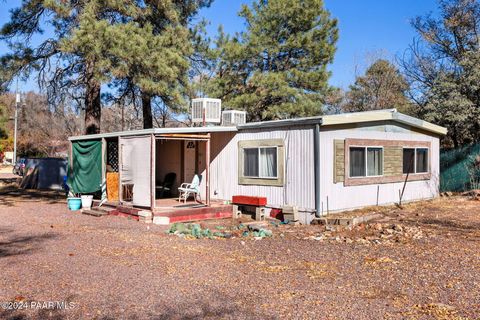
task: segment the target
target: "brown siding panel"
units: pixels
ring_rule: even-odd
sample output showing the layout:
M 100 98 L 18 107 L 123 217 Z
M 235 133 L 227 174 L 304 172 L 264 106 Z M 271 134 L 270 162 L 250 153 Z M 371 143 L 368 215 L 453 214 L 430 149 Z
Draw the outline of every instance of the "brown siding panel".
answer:
M 335 140 L 334 143 L 334 149 L 335 147 L 334 153 L 335 157 L 334 162 L 335 163 L 334 168 L 334 183 L 344 182 L 345 172 L 345 145 L 344 140 Z
M 402 173 L 403 152 L 403 148 L 400 146 L 385 146 L 384 149 L 384 176 L 390 176 L 401 175 Z

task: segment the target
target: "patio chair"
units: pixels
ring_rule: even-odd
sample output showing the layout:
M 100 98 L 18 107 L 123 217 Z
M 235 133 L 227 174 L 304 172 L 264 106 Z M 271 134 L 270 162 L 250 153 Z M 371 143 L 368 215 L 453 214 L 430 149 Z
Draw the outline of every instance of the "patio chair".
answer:
M 183 200 L 186 204 L 186 200 L 192 195 L 194 196 L 194 200 L 197 201 L 197 196 L 201 202 L 200 193 L 200 186 L 201 178 L 199 175 L 195 174 L 194 178 L 193 178 L 191 183 L 182 183 L 180 187 L 178 188 L 179 194 L 179 201 Z
M 159 198 L 168 197 L 172 196 L 171 195 L 171 190 L 175 182 L 176 178 L 176 173 L 172 172 L 165 174 L 164 180 L 160 185 L 156 186 L 156 190 L 159 194 Z

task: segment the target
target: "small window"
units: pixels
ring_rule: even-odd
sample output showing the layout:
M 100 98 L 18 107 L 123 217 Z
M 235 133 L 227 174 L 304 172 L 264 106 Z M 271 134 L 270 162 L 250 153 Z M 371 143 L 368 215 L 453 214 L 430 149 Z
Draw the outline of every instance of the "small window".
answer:
M 428 163 L 428 148 L 403 148 L 403 174 L 412 173 L 428 173 L 429 168 Z
M 404 148 L 403 151 L 403 173 L 405 174 L 410 173 L 414 173 L 415 171 L 415 149 L 411 148 Z
M 428 172 L 428 149 L 424 148 L 420 149 L 416 149 L 416 173 L 424 173 Z
M 379 147 L 350 147 L 350 177 L 382 176 L 383 174 L 383 149 Z
M 244 167 L 243 174 L 245 177 L 256 178 L 277 178 L 277 147 L 259 147 L 257 148 L 244 148 Z
M 365 148 L 352 147 L 351 149 L 350 147 L 350 177 L 361 177 L 366 176 L 365 153 Z

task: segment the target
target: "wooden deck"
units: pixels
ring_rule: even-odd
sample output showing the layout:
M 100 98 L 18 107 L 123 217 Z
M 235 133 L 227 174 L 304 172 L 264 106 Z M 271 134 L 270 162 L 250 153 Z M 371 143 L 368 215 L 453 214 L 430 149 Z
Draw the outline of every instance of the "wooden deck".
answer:
M 155 223 L 164 224 L 168 224 L 176 222 L 181 222 L 203 220 L 209 219 L 232 218 L 232 205 L 226 205 L 219 201 L 212 201 L 209 208 L 205 204 L 196 202 L 192 200 L 185 203 L 182 201 L 178 202 L 178 198 L 170 198 L 168 199 L 156 199 L 156 207 L 153 214 Z
M 176 222 L 181 222 L 196 221 L 210 219 L 232 218 L 232 205 L 224 203 L 220 201 L 212 201 L 210 206 L 190 200 L 185 203 L 182 201 L 178 202 L 178 198 L 168 198 L 164 199 L 156 199 L 156 207 L 152 215 L 154 223 L 164 224 L 168 224 Z M 122 216 L 141 221 L 139 211 L 148 211 L 150 210 L 131 206 L 127 204 L 121 205 L 119 203 L 107 202 L 102 206 L 113 208 L 108 214 L 111 215 Z M 98 205 L 98 202 L 94 202 L 94 206 Z

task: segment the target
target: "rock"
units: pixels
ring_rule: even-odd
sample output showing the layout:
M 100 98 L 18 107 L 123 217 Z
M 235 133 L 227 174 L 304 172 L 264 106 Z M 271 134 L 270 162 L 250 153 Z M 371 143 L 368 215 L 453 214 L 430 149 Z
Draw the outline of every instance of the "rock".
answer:
M 327 230 L 325 231 L 331 231 L 329 232 L 336 231 L 336 228 L 332 226 L 328 225 L 327 225 L 325 229 Z
M 361 239 L 357 239 L 356 242 L 362 244 L 370 244 L 370 243 L 367 239 L 359 238 Z
M 353 240 L 349 238 L 347 238 L 346 237 L 345 242 L 349 244 L 353 243 Z
M 389 234 L 393 234 L 394 232 L 394 230 L 390 228 L 384 230 L 385 232 L 385 233 Z
M 380 223 L 376 223 L 372 225 L 373 229 L 378 230 L 376 231 L 381 231 L 383 228 L 382 224 Z
M 393 225 L 392 229 L 393 229 L 398 232 L 403 232 L 403 227 L 400 225 L 394 224 L 396 225 Z

